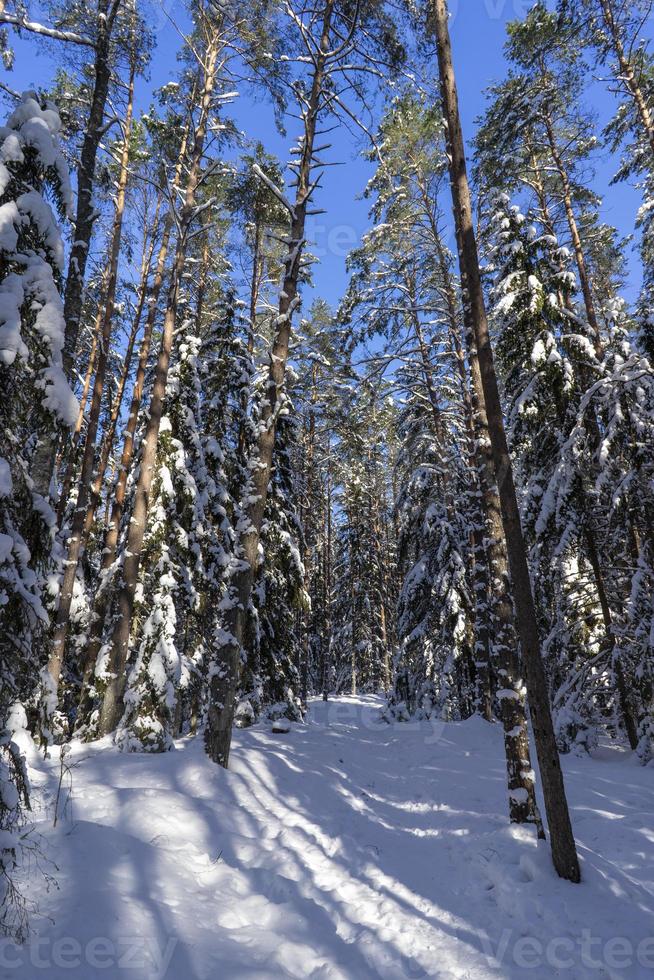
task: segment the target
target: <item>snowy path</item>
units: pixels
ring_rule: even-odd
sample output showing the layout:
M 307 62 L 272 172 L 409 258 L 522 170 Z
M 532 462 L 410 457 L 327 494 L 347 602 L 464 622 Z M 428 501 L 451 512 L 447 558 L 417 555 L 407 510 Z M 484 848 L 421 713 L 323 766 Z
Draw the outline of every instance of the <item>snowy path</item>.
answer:
M 230 773 L 215 768 L 205 759 L 199 739 L 180 740 L 177 751 L 160 757 L 119 755 L 106 742 L 76 746 L 72 814 L 54 831 L 43 822 L 44 850 L 57 865 L 58 890 L 33 889 L 43 918 L 33 920 L 37 933 L 28 949 L 3 948 L 0 978 L 168 978 L 364 980 L 412 978 L 589 977 L 646 978 L 654 972 L 654 899 L 654 768 L 640 769 L 626 754 L 605 749 L 596 760 L 566 760 L 566 774 L 585 882 L 575 887 L 556 879 L 546 849 L 506 823 L 501 732 L 476 720 L 460 724 L 387 727 L 377 721 L 377 699 L 345 698 L 328 705 L 313 701 L 308 723 L 280 736 L 262 727 L 236 733 Z M 36 762 L 32 778 L 45 805 L 55 791 L 58 762 Z

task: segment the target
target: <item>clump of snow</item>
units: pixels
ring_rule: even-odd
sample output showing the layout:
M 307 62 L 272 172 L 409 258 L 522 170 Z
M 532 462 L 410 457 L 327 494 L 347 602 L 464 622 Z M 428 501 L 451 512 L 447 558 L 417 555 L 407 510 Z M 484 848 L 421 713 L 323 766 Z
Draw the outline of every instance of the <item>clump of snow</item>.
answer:
M 0 498 L 5 497 L 10 497 L 13 490 L 13 483 L 9 464 L 7 460 L 1 457 L 0 458 Z
M 4 127 L 0 127 L 0 186 L 6 194 L 13 179 L 16 183 L 15 196 L 0 206 L 0 258 L 10 269 L 0 284 L 0 364 L 9 367 L 18 359 L 26 363 L 35 374 L 35 386 L 42 391 L 42 406 L 67 426 L 74 424 L 78 413 L 78 405 L 64 374 L 62 363 L 65 329 L 62 300 L 56 281 L 64 267 L 64 247 L 56 218 L 44 195 L 43 187 L 54 189 L 61 206 L 69 211 L 72 199 L 67 167 L 57 139 L 61 121 L 51 104 L 42 109 L 34 93 L 27 92 Z M 36 357 L 33 347 L 45 348 L 37 359 L 46 363 L 29 363 Z M 39 189 L 31 185 L 36 181 Z
M 236 727 L 241 728 L 247 728 L 254 724 L 256 719 L 256 715 L 252 704 L 249 699 L 243 699 L 238 704 L 235 711 L 234 720 Z

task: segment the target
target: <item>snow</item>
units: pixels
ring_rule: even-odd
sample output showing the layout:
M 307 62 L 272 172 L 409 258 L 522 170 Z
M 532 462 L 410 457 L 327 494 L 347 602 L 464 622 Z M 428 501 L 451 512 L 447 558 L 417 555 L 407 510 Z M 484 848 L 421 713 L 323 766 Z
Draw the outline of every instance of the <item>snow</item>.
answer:
M 0 250 L 8 253 L 12 253 L 16 251 L 18 239 L 17 226 L 20 221 L 20 217 L 16 203 L 13 201 L 9 201 L 0 206 Z
M 50 102 L 42 109 L 34 93 L 29 91 L 22 94 L 20 101 L 4 127 L 0 127 L 0 139 L 2 143 L 0 155 L 5 162 L 21 162 L 25 158 L 21 148 L 26 145 L 34 149 L 43 166 L 56 171 L 60 186 L 59 189 L 63 204 L 68 213 L 72 213 L 73 198 L 67 165 L 57 139 L 61 129 L 61 121 L 55 106 Z
M 9 497 L 13 491 L 13 484 L 10 467 L 8 461 L 0 456 L 0 498 Z
M 17 274 L 11 273 L 0 283 L 0 363 L 6 366 L 12 365 L 19 354 L 26 361 L 30 352 L 21 337 L 21 307 L 24 297 L 22 279 Z M 0 213 L 0 236 L 2 236 L 2 217 Z M 0 242 L 0 250 L 4 247 Z
M 0 532 L 0 565 L 8 562 L 12 552 L 14 543 L 14 539 L 9 535 Z
M 44 341 L 46 350 L 39 350 L 41 364 L 35 375 L 35 386 L 42 391 L 41 404 L 64 424 L 73 425 L 78 415 L 78 405 L 64 374 L 62 363 L 65 329 L 62 301 L 52 268 L 62 272 L 64 267 L 64 245 L 55 215 L 43 195 L 44 188 L 28 190 L 0 206 L 0 254 L 10 269 L 13 264 L 17 269 L 6 274 L 0 284 L 0 365 L 11 366 L 19 357 L 34 371 L 34 364 L 29 362 L 36 346 L 29 335 L 32 327 L 38 340 Z M 26 92 L 5 127 L 0 127 L 0 188 L 6 193 L 12 164 L 18 164 L 24 159 L 23 147 L 28 146 L 34 150 L 42 182 L 47 188 L 46 172 L 56 171 L 59 204 L 68 210 L 72 202 L 67 167 L 56 137 L 61 127 L 59 116 L 51 105 L 41 108 L 33 93 Z
M 62 273 L 64 266 L 64 248 L 63 243 L 56 219 L 50 206 L 38 192 L 31 191 L 21 195 L 17 199 L 16 204 L 23 221 L 29 220 L 49 251 L 53 262 L 57 269 Z
M 0 978 L 101 978 L 192 980 L 204 978 L 351 980 L 538 978 L 641 980 L 654 974 L 654 865 L 654 768 L 637 766 L 629 752 L 605 746 L 591 758 L 566 757 L 563 762 L 582 866 L 583 884 L 574 886 L 555 877 L 547 844 L 537 843 L 531 830 L 508 826 L 501 726 L 474 719 L 461 723 L 424 722 L 389 725 L 378 722 L 380 699 L 347 697 L 326 704 L 313 699 L 306 724 L 292 724 L 290 732 L 273 734 L 267 722 L 234 732 L 230 772 L 213 766 L 204 755 L 201 737 L 177 740 L 176 751 L 156 756 L 118 753 L 108 739 L 72 746 L 73 796 L 54 831 L 51 812 L 59 771 L 58 749 L 47 762 L 29 750 L 38 828 L 60 888 L 47 890 L 35 876 L 29 895 L 40 906 L 30 946 L 1 948 Z

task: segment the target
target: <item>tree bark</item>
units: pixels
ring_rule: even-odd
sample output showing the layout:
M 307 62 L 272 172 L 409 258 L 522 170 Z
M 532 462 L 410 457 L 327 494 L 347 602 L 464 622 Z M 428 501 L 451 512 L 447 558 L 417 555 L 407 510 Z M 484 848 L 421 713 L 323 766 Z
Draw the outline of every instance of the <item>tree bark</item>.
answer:
M 540 642 L 518 505 L 502 412 L 485 307 L 473 221 L 470 193 L 449 34 L 446 0 L 433 0 L 442 101 L 447 127 L 448 157 L 454 217 L 458 233 L 459 261 L 465 301 L 472 323 L 496 480 L 499 488 L 501 519 L 506 540 L 515 608 L 528 689 L 530 710 L 540 769 L 551 840 L 553 861 L 559 875 L 574 882 L 580 881 L 580 872 L 551 716 L 545 673 L 540 653 Z
M 111 76 L 110 53 L 111 32 L 122 0 L 98 0 L 97 35 L 95 45 L 94 80 L 90 111 L 84 135 L 77 174 L 77 206 L 75 222 L 75 237 L 70 256 L 64 298 L 65 340 L 63 355 L 64 368 L 68 376 L 72 374 L 82 306 L 86 266 L 89 254 L 93 228 L 97 214 L 93 204 L 93 196 L 97 155 L 104 130 L 104 120 Z
M 303 560 L 304 566 L 304 587 L 306 594 L 310 596 L 312 573 L 312 556 L 315 545 L 314 484 L 314 463 L 316 432 L 315 412 L 317 401 L 317 371 L 314 363 L 312 370 L 310 412 L 307 436 L 306 463 L 306 502 L 304 518 L 304 535 L 305 543 Z M 301 702 L 306 707 L 308 693 L 309 665 L 311 651 L 311 632 L 314 620 L 310 604 L 302 616 L 303 637 L 301 675 Z
M 327 433 L 328 451 L 325 500 L 325 548 L 323 581 L 324 581 L 325 635 L 322 644 L 321 681 L 321 689 L 323 702 L 328 700 L 328 695 L 332 626 L 331 608 L 332 590 L 332 488 L 331 461 L 331 434 Z
M 250 288 L 248 338 L 247 349 L 251 358 L 254 352 L 256 325 L 256 319 L 263 266 L 262 247 L 263 230 L 258 216 L 255 221 L 254 242 Z M 247 431 L 245 421 L 248 404 L 247 388 L 242 393 L 240 401 L 241 417 L 238 438 L 238 458 L 243 461 L 245 456 L 246 436 Z
M 67 458 L 61 486 L 62 486 L 57 512 L 58 526 L 62 527 L 74 479 L 77 462 L 77 452 L 82 435 L 82 431 L 91 383 L 97 363 L 98 339 L 102 329 L 104 305 L 103 301 L 104 289 L 100 296 L 100 301 L 94 326 L 92 344 L 79 403 L 79 413 L 71 441 L 66 453 Z

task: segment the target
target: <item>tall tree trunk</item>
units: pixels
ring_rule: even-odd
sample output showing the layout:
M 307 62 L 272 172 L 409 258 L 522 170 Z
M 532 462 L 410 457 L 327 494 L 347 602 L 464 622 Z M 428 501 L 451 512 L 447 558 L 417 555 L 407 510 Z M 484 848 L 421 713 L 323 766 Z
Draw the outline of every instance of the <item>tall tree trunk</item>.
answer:
M 259 217 L 255 219 L 254 244 L 250 285 L 249 315 L 247 349 L 249 356 L 253 356 L 255 344 L 256 320 L 263 269 L 262 241 L 263 237 L 263 229 Z M 241 395 L 240 403 L 241 417 L 238 436 L 238 459 L 244 461 L 247 429 L 245 422 L 248 404 L 247 389 L 244 389 Z
M 631 749 L 635 750 L 638 745 L 637 723 L 634 717 L 630 704 L 624 674 L 620 660 L 613 627 L 613 619 L 605 585 L 594 535 L 592 528 L 587 524 L 584 533 L 588 557 L 591 565 L 598 595 L 607 641 L 608 648 L 612 653 L 613 664 L 620 708 Z
M 455 225 L 458 233 L 459 260 L 465 305 L 471 317 L 494 466 L 501 504 L 501 520 L 506 540 L 514 601 L 527 682 L 530 710 L 541 775 L 555 868 L 560 876 L 575 882 L 581 879 L 551 715 L 546 679 L 540 652 L 540 645 L 526 552 L 506 436 L 487 320 L 478 257 L 455 78 L 453 69 L 446 0 L 433 0 L 442 101 L 447 126 L 448 158 Z
M 360 604 L 358 600 L 359 592 L 358 586 L 360 578 L 361 565 L 358 559 L 358 530 L 354 531 L 354 522 L 350 521 L 350 531 L 349 535 L 350 545 L 350 553 L 349 558 L 350 568 L 349 572 L 350 578 L 351 624 L 350 647 L 351 671 L 351 693 L 354 697 L 357 693 L 358 669 L 358 628 L 360 621 Z M 353 560 L 357 555 L 357 562 Z
M 90 110 L 84 134 L 77 174 L 77 203 L 73 246 L 70 253 L 64 297 L 64 312 L 65 334 L 63 354 L 63 366 L 69 381 L 74 382 L 74 364 L 83 300 L 86 268 L 94 225 L 97 213 L 93 203 L 93 195 L 97 154 L 104 131 L 104 120 L 111 76 L 110 51 L 111 34 L 122 0 L 98 0 L 94 67 L 94 79 Z M 34 455 L 32 474 L 37 492 L 48 497 L 56 456 L 56 432 L 52 430 L 43 433 Z
M 187 258 L 188 239 L 195 213 L 196 195 L 201 175 L 201 166 L 212 103 L 218 52 L 221 41 L 220 31 L 216 30 L 211 34 L 203 59 L 203 83 L 199 98 L 200 111 L 195 131 L 182 207 L 178 221 L 178 234 L 174 261 L 171 271 L 161 345 L 157 362 L 135 494 L 133 511 L 128 531 L 122 581 L 117 597 L 117 615 L 111 638 L 106 687 L 99 720 L 100 734 L 107 734 L 115 728 L 122 714 L 132 617 L 147 519 L 151 486 L 156 462 L 157 448 L 172 348 L 173 333 L 177 317 L 180 290 Z
M 123 516 L 129 475 L 134 455 L 136 434 L 152 338 L 157 315 L 158 303 L 165 276 L 165 267 L 173 224 L 173 215 L 169 212 L 166 216 L 157 260 L 157 264 L 149 296 L 148 313 L 140 348 L 138 365 L 131 399 L 130 410 L 124 435 L 121 457 L 103 544 L 100 587 L 95 598 L 89 638 L 84 657 L 82 700 L 79 715 L 82 722 L 86 719 L 86 700 L 89 682 L 100 650 L 107 609 L 110 598 L 109 584 L 106 578 L 116 559 L 121 524 Z M 186 143 L 184 139 L 179 161 L 185 155 Z M 178 163 L 177 176 L 182 168 Z
M 588 323 L 591 329 L 595 350 L 598 357 L 602 357 L 602 345 L 601 334 L 593 297 L 591 281 L 587 266 L 582 242 L 577 223 L 572 200 L 572 192 L 569 177 L 561 153 L 559 149 L 550 115 L 546 111 L 544 118 L 552 158 L 560 178 L 565 212 L 570 232 Z
M 311 402 L 309 423 L 307 435 L 306 468 L 306 504 L 304 518 L 304 587 L 306 594 L 310 596 L 312 573 L 312 557 L 315 546 L 314 481 L 314 466 L 316 431 L 315 415 L 317 400 L 317 369 L 314 363 L 312 370 Z M 301 698 L 303 705 L 306 705 L 308 694 L 309 663 L 311 652 L 311 632 L 314 621 L 310 604 L 303 613 L 302 622 L 303 637 L 301 675 Z
M 321 688 L 323 701 L 328 701 L 328 695 L 332 630 L 331 602 L 332 596 L 332 486 L 331 463 L 331 436 L 328 432 L 328 449 L 325 502 L 325 547 L 323 580 L 324 584 L 325 634 L 322 641 Z
M 613 0 L 601 0 L 602 11 L 604 22 L 610 38 L 612 47 L 618 62 L 619 70 L 619 80 L 625 85 L 633 100 L 642 126 L 643 132 L 649 144 L 654 162 L 654 118 L 645 94 L 627 55 L 624 43 L 614 12 Z
M 155 245 L 158 215 L 160 203 L 159 199 L 155 215 L 153 228 L 149 243 L 145 247 L 142 260 L 140 282 L 136 305 L 117 389 L 110 413 L 108 426 L 103 436 L 99 461 L 97 467 L 85 518 L 84 533 L 86 539 L 90 532 L 100 500 L 105 475 L 116 437 L 116 433 L 128 380 L 130 375 L 134 351 L 148 294 L 148 284 Z
M 475 429 L 475 454 L 481 503 L 481 533 L 483 537 L 483 555 L 478 560 L 485 563 L 488 582 L 488 602 L 480 610 L 480 616 L 486 620 L 479 642 L 488 641 L 489 661 L 488 677 L 484 677 L 482 664 L 482 685 L 490 687 L 490 664 L 494 666 L 501 719 L 503 724 L 509 795 L 509 814 L 512 822 L 534 824 L 540 837 L 544 836 L 536 799 L 528 735 L 524 687 L 516 640 L 515 619 L 507 542 L 489 432 L 489 421 L 485 403 L 482 373 L 474 331 L 474 322 L 467 307 L 465 318 Z
M 488 518 L 486 514 L 487 493 L 482 489 L 484 478 L 484 462 L 481 450 L 482 441 L 477 439 L 477 426 L 475 409 L 469 388 L 465 356 L 463 349 L 456 297 L 451 274 L 441 237 L 430 210 L 428 210 L 431 228 L 444 290 L 448 314 L 448 332 L 452 345 L 464 412 L 468 455 L 473 475 L 471 499 L 473 568 L 472 574 L 475 609 L 474 636 L 475 692 L 475 709 L 488 723 L 493 721 L 490 621 L 490 591 L 489 558 L 486 548 Z
M 125 201 L 129 170 L 129 156 L 133 115 L 135 64 L 135 57 L 131 66 L 121 159 L 109 255 L 110 259 L 102 330 L 100 338 L 96 372 L 86 434 L 75 510 L 73 516 L 55 622 L 51 655 L 48 664 L 48 671 L 53 689 L 58 688 L 68 632 L 72 599 L 77 570 L 84 544 L 84 525 L 94 465 L 96 437 L 98 429 L 114 316 Z
M 97 364 L 98 341 L 103 325 L 104 300 L 105 290 L 103 289 L 100 295 L 99 304 L 93 331 L 93 336 L 89 359 L 79 403 L 78 417 L 69 447 L 67 447 L 65 469 L 61 485 L 61 492 L 58 504 L 57 517 L 59 526 L 62 527 L 73 484 L 78 458 L 78 449 L 82 436 L 82 430 L 86 413 L 86 408 L 92 380 Z
M 297 166 L 297 184 L 289 238 L 290 246 L 286 260 L 273 341 L 265 399 L 244 510 L 244 528 L 239 541 L 239 564 L 230 583 L 230 608 L 225 610 L 225 632 L 230 638 L 223 648 L 224 662 L 211 678 L 208 717 L 205 738 L 207 752 L 213 761 L 227 768 L 229 758 L 235 702 L 240 674 L 242 644 L 245 623 L 258 561 L 259 542 L 273 460 L 277 415 L 284 402 L 283 388 L 290 340 L 292 315 L 299 302 L 298 284 L 304 240 L 307 211 L 312 189 L 311 176 L 314 164 L 313 157 L 317 121 L 322 105 L 334 0 L 326 0 L 320 41 L 313 60 L 313 78 L 303 114 L 305 129 L 302 149 Z
M 383 649 L 383 662 L 382 666 L 383 670 L 384 685 L 384 689 L 387 693 L 390 689 L 391 683 L 391 670 L 386 621 L 386 612 L 383 600 L 380 605 L 379 615 L 380 617 L 380 637 Z
M 63 355 L 64 367 L 70 378 L 72 372 L 78 336 L 84 289 L 86 267 L 90 250 L 93 228 L 97 214 L 93 201 L 96 161 L 101 140 L 104 133 L 105 113 L 111 77 L 110 48 L 112 31 L 122 0 L 98 0 L 97 13 L 97 33 L 93 71 L 94 79 L 89 116 L 85 130 L 77 173 L 77 207 L 75 221 L 75 238 L 70 255 L 64 298 L 65 340 Z

